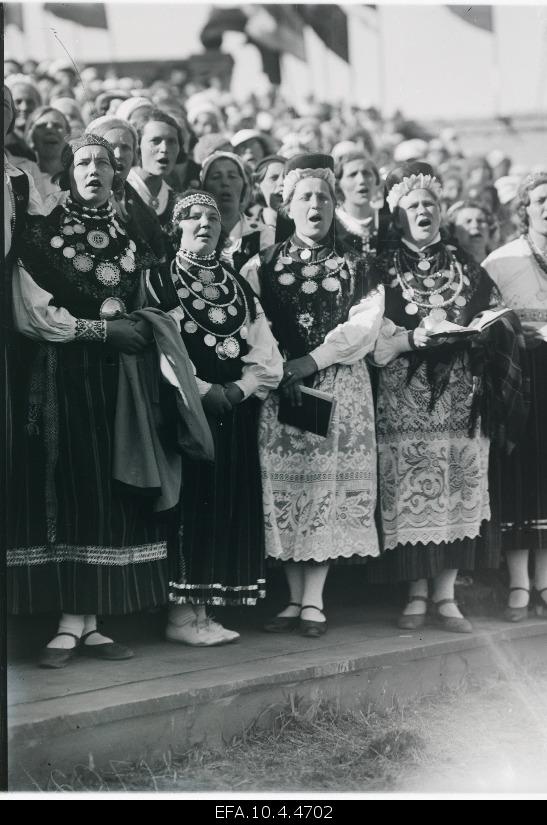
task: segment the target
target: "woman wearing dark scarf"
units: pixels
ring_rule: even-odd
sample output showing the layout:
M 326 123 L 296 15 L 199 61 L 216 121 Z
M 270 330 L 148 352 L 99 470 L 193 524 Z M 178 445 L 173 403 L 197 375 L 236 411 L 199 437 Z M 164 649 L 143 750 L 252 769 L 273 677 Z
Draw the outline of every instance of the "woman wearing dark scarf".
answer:
M 117 164 L 117 173 L 123 184 L 113 202 L 122 222 L 127 225 L 127 232 L 132 237 L 137 236 L 147 243 L 158 260 L 163 261 L 166 257 L 165 239 L 161 225 L 155 212 L 141 197 L 127 179 L 132 167 L 137 163 L 138 145 L 138 136 L 136 130 L 128 121 L 112 116 L 103 116 L 92 121 L 86 128 L 86 133 L 99 135 L 105 139 L 112 147 Z
M 36 342 L 29 378 L 28 420 L 19 421 L 14 436 L 14 452 L 18 453 L 14 511 L 8 514 L 8 607 L 14 615 L 62 611 L 58 632 L 41 654 L 41 666 L 61 668 L 78 652 L 105 659 L 129 659 L 132 651 L 97 632 L 97 615 L 123 614 L 163 604 L 167 599 L 166 543 L 151 517 L 152 507 L 113 481 L 114 432 L 120 353 L 139 353 L 146 347 L 150 336 L 148 323 L 115 316 L 139 307 L 142 272 L 154 261 L 147 247 L 127 235 L 109 203 L 112 188 L 117 189 L 116 160 L 108 143 L 98 136 L 88 135 L 64 148 L 62 185 L 70 188 L 70 197 L 45 217 L 29 218 L 18 248 L 19 260 L 13 278 L 15 328 Z
M 530 581 L 529 558 L 533 553 L 535 601 L 538 613 L 547 616 L 547 172 L 528 175 L 520 185 L 518 193 L 518 212 L 521 223 L 521 236 L 492 252 L 482 264 L 496 284 L 506 305 L 514 309 L 521 321 L 526 340 L 526 358 L 531 386 L 531 408 L 524 435 L 514 452 L 503 460 L 501 466 L 503 534 L 503 543 L 510 575 L 510 594 L 504 618 L 514 623 L 527 617 L 530 598 Z
M 264 557 L 264 534 L 257 432 L 260 403 L 282 378 L 282 360 L 261 307 L 247 283 L 236 275 L 222 260 L 221 216 L 216 200 L 206 191 L 191 191 L 183 195 L 174 209 L 173 224 L 181 242 L 167 277 L 152 279 L 149 285 L 151 299 L 170 312 L 180 325 L 180 332 L 194 367 L 215 445 L 215 464 L 186 459 L 183 463 L 183 489 L 176 569 L 171 572 L 170 607 L 167 639 L 201 647 L 237 641 L 239 634 L 223 627 L 206 614 L 207 606 L 252 605 L 265 596 Z
M 373 256 L 377 251 L 379 228 L 379 210 L 374 203 L 377 199 L 377 191 L 380 185 L 380 177 L 379 172 L 372 159 L 363 152 L 356 149 L 344 154 L 335 165 L 335 173 L 339 205 L 336 210 L 336 216 L 342 227 L 354 241 L 355 248 L 366 256 Z
M 515 397 L 504 401 L 519 400 L 519 353 L 511 323 L 502 320 L 480 335 L 477 346 L 455 336 L 436 346 L 432 334 L 456 324 L 464 327 L 480 312 L 500 305 L 499 293 L 487 274 L 457 247 L 446 245 L 440 235 L 442 186 L 426 163 L 411 163 L 393 171 L 386 180 L 387 200 L 399 238 L 376 259 L 374 266 L 385 284 L 386 300 L 385 317 L 373 357 L 380 367 L 377 413 L 381 510 L 385 553 L 377 570 L 378 578 L 410 582 L 409 601 L 398 623 L 402 629 L 416 629 L 424 625 L 429 594 L 428 579 L 433 579 L 432 603 L 437 623 L 448 631 L 467 633 L 473 631 L 470 622 L 462 616 L 453 597 L 458 569 L 472 570 L 481 564 L 478 550 L 491 518 L 488 473 L 490 439 L 494 416 L 503 414 L 503 380 L 495 384 L 503 340 L 515 359 Z M 500 553 L 488 543 L 485 566 L 497 567 Z M 490 406 L 487 390 L 494 383 L 500 393 L 499 402 Z
M 285 360 L 281 394 L 289 405 L 300 406 L 303 387 L 316 388 L 337 402 L 326 437 L 279 421 L 280 395 L 272 393 L 263 407 L 259 432 L 267 556 L 284 563 L 290 594 L 289 605 L 264 627 L 269 632 L 284 632 L 299 628 L 303 636 L 318 637 L 325 633 L 327 625 L 323 610 L 323 591 L 330 562 L 340 558 L 360 560 L 379 555 L 379 548 L 374 516 L 376 500 L 376 443 L 372 394 L 365 357 L 374 347 L 384 308 L 383 287 L 373 288 L 362 255 L 344 251 L 334 236 L 335 184 L 332 157 L 324 155 L 299 155 L 286 163 L 282 205 L 296 228 L 289 239 L 261 252 L 242 272 L 260 298 Z

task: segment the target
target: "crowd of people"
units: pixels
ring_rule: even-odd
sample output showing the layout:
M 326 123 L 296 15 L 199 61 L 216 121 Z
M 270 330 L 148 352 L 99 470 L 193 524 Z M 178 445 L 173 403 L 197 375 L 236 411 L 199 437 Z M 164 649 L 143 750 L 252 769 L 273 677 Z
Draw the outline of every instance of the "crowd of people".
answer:
M 254 605 L 265 596 L 272 565 L 282 565 L 287 580 L 287 606 L 264 625 L 265 632 L 321 637 L 328 630 L 322 592 L 332 564 L 360 564 L 369 583 L 408 583 L 408 599 L 397 621 L 400 628 L 418 630 L 430 619 L 448 632 L 473 632 L 454 599 L 457 572 L 508 567 L 507 622 L 525 619 L 531 603 L 547 617 L 547 166 L 524 170 L 495 148 L 482 157 L 466 157 L 454 129 L 434 135 L 399 115 L 386 120 L 373 108 L 310 102 L 298 112 L 275 90 L 239 104 L 216 81 L 202 88 L 178 72 L 145 88 L 136 78 L 100 79 L 96 71 L 60 61 L 48 64 L 4 62 L 4 191 L 5 273 L 2 285 L 3 359 L 7 368 L 6 451 L 8 470 L 8 610 L 15 615 L 60 614 L 59 628 L 40 655 L 41 667 L 62 668 L 77 654 L 116 660 L 132 657 L 132 651 L 106 634 L 106 617 L 167 606 L 166 638 L 175 643 L 214 647 L 240 638 L 213 618 L 212 607 Z

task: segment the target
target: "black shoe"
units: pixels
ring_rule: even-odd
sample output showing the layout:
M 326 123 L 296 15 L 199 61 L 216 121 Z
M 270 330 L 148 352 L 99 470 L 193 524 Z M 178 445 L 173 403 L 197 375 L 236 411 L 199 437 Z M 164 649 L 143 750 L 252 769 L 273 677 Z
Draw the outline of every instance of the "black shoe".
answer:
M 85 640 L 91 635 L 99 632 L 96 630 L 92 630 L 81 637 L 80 653 L 90 657 L 106 660 L 126 660 L 134 657 L 134 652 L 128 647 L 122 644 L 112 641 L 94 645 L 85 645 Z
M 511 607 L 507 605 L 503 614 L 505 621 L 516 623 L 528 618 L 528 604 L 523 607 Z M 521 590 L 529 594 L 530 593 L 529 589 L 520 587 L 509 587 L 509 593 L 514 591 Z
M 74 647 L 67 649 L 45 647 L 42 651 L 38 662 L 39 668 L 60 669 L 65 667 L 76 655 L 79 650 L 81 643 L 81 638 L 72 633 L 68 632 L 58 632 L 54 638 L 61 636 L 69 636 L 75 639 L 76 643 Z
M 317 638 L 325 634 L 327 630 L 327 621 L 319 622 L 310 620 L 300 619 L 299 625 L 300 635 L 310 638 Z M 316 610 L 323 615 L 324 615 L 323 611 L 314 605 L 307 605 L 302 607 L 302 611 L 311 608 Z
M 300 620 L 300 616 L 292 617 L 275 616 L 263 626 L 263 631 L 271 633 L 281 633 L 290 632 L 298 628 Z M 292 602 L 287 605 L 290 606 L 295 606 L 301 608 L 301 604 Z

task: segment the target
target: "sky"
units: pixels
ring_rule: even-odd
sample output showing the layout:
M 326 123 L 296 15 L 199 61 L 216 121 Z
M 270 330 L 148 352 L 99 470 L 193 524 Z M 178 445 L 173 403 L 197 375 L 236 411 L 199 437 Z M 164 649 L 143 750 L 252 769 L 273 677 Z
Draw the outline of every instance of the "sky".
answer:
M 451 14 L 445 6 L 428 3 L 418 4 L 382 3 L 373 29 L 350 15 L 351 68 L 325 48 L 311 32 L 306 33 L 307 64 L 290 57 L 283 60 L 284 86 L 296 104 L 312 89 L 324 100 L 342 97 L 356 102 L 380 105 L 387 114 L 400 107 L 409 116 L 425 118 L 469 117 L 547 111 L 547 5 L 498 5 L 494 8 L 496 35 L 477 28 Z M 119 2 L 107 4 L 110 33 L 80 27 L 43 13 L 40 4 L 25 3 L 27 38 L 23 43 L 11 30 L 6 41 L 6 53 L 23 50 L 36 57 L 65 57 L 59 38 L 78 62 L 116 57 L 121 60 L 183 58 L 202 50 L 198 36 L 210 10 L 210 4 Z M 265 83 L 256 49 L 246 44 L 243 35 L 235 33 L 224 36 L 224 50 L 232 53 L 236 62 L 231 89 L 239 99 Z

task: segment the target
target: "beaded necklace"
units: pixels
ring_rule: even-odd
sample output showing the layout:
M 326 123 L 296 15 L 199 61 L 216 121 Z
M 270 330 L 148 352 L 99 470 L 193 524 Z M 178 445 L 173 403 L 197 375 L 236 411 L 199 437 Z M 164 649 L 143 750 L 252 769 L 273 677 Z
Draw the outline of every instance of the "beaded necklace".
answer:
M 282 286 L 291 287 L 297 280 L 301 281 L 300 289 L 303 294 L 310 295 L 316 293 L 319 287 L 318 281 L 321 277 L 320 285 L 326 291 L 331 293 L 341 291 L 341 286 L 340 278 L 348 279 L 348 274 L 343 268 L 345 260 L 332 250 L 328 251 L 323 258 L 317 258 L 314 262 L 307 263 L 312 259 L 313 250 L 319 249 L 323 246 L 319 244 L 300 250 L 296 258 L 297 246 L 290 247 L 287 243 L 283 252 L 279 257 L 274 267 L 278 281 Z
M 446 247 L 430 254 L 422 253 L 417 263 L 401 246 L 393 255 L 393 267 L 388 271 L 396 277 L 396 281 L 401 289 L 403 298 L 406 302 L 405 311 L 407 315 L 416 315 L 420 310 L 436 322 L 444 321 L 448 316 L 448 311 L 451 307 L 463 308 L 467 303 L 467 299 L 461 294 L 464 286 L 470 284 L 469 278 L 464 272 L 454 253 Z
M 63 257 L 71 262 L 72 268 L 79 273 L 93 273 L 102 286 L 115 287 L 120 283 L 122 270 L 127 273 L 135 272 L 136 266 L 135 257 L 136 245 L 133 240 L 127 239 L 125 230 L 119 223 L 115 212 L 110 203 L 100 207 L 91 207 L 80 204 L 69 197 L 62 207 L 64 213 L 59 232 L 50 239 L 50 246 L 56 250 L 62 250 Z M 120 312 L 125 312 L 125 306 L 119 298 L 112 297 L 105 300 L 101 308 L 101 317 L 111 317 Z M 101 259 L 97 252 L 108 249 L 112 241 L 124 244 L 106 259 Z
M 239 283 L 216 261 L 215 254 L 201 257 L 184 250 L 179 250 L 171 268 L 172 277 L 182 310 L 188 318 L 184 323 L 184 330 L 189 334 L 196 334 L 200 329 L 204 334 L 203 341 L 207 347 L 214 347 L 217 357 L 222 360 L 239 357 L 241 349 L 237 335 L 244 341 L 248 335 L 247 320 L 249 316 L 249 309 L 245 293 Z M 223 331 L 218 328 L 224 326 Z

